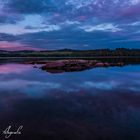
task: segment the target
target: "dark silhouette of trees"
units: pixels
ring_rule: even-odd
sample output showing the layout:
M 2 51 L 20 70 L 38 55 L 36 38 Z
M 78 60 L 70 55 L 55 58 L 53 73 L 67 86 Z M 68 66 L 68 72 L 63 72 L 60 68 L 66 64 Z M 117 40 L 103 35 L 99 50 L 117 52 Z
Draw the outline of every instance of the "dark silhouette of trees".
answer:
M 122 48 L 118 48 L 113 50 L 109 49 L 104 49 L 88 50 L 72 50 L 66 49 L 62 50 L 46 51 L 25 51 L 27 50 L 23 51 L 4 51 L 0 50 L 0 57 L 88 57 L 86 58 L 91 57 L 136 57 L 140 58 L 140 49 L 130 49 Z

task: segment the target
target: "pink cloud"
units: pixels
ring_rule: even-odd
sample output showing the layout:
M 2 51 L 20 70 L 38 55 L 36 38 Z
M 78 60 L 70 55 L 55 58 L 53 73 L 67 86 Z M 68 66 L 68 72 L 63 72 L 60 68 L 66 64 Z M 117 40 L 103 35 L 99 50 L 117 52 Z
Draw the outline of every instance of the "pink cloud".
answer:
M 122 12 L 122 16 L 127 17 L 135 17 L 139 15 L 140 15 L 140 4 L 138 5 L 132 6 L 123 10 Z
M 32 47 L 22 44 L 18 42 L 13 42 L 1 41 L 0 44 L 0 50 L 5 50 L 12 51 L 25 50 L 40 50 L 40 49 Z

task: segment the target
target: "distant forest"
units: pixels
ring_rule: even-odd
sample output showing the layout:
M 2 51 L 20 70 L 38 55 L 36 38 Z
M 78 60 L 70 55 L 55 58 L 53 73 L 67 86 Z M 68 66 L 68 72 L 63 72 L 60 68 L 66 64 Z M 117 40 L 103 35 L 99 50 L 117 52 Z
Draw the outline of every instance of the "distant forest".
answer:
M 0 50 L 0 57 L 133 57 L 140 58 L 140 49 L 130 49 L 122 48 L 118 48 L 113 50 L 109 49 L 104 49 L 88 50 L 74 50 L 66 49 L 60 50 L 44 51 L 34 51 L 30 50 L 20 51 L 6 51 Z

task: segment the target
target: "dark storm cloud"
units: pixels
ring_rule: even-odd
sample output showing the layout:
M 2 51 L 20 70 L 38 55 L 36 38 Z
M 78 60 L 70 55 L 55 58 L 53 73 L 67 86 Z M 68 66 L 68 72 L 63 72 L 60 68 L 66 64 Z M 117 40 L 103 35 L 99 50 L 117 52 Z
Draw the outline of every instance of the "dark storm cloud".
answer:
M 77 30 L 78 31 L 69 31 L 69 29 L 64 29 L 64 30 L 52 32 L 42 32 L 26 34 L 17 36 L 20 42 L 27 45 L 42 49 L 63 49 L 67 48 L 74 49 L 80 49 L 84 50 L 88 49 L 107 48 L 115 48 L 119 47 L 119 48 L 123 47 L 137 48 L 139 47 L 139 40 L 136 35 L 135 35 L 132 39 L 130 34 L 130 36 L 122 34 L 113 33 L 105 32 L 98 32 L 100 31 L 92 32 L 85 32 Z M 76 38 L 75 36 L 76 33 Z
M 117 0 L 89 0 L 86 1 L 82 0 L 60 0 L 62 1 L 54 0 L 9 0 L 6 2 L 0 2 L 4 5 L 2 10 L 8 13 L 8 12 L 17 14 L 18 15 L 19 13 L 21 18 L 24 14 L 30 15 L 28 14 L 40 14 L 44 19 L 44 24 L 46 20 L 46 22 L 50 22 L 51 24 L 55 23 L 59 23 L 63 21 L 70 20 L 80 21 L 81 22 L 86 24 L 97 23 L 110 22 L 114 22 L 118 23 L 122 21 L 123 22 L 125 22 L 125 20 L 135 21 L 135 19 L 139 20 L 139 9 L 140 5 L 139 0 L 123 0 L 125 1 Z M 17 22 L 21 19 L 16 19 Z M 16 15 L 12 17 L 16 18 Z M 3 20 L 2 17 L 1 20 Z
M 9 15 L 11 14 L 7 15 L 0 14 L 0 24 L 16 24 L 16 22 L 24 19 L 22 16 L 15 14 L 13 14 Z
M 19 40 L 19 37 L 17 36 L 12 35 L 3 33 L 0 33 L 0 41 L 15 41 Z
M 8 10 L 6 11 L 9 11 L 21 14 L 42 14 L 42 13 L 46 14 L 51 13 L 51 16 L 56 13 L 59 13 L 60 17 L 58 18 L 63 18 L 60 16 L 71 19 L 72 18 L 86 19 L 96 17 L 104 19 L 112 19 L 117 20 L 121 15 L 124 18 L 128 18 L 128 17 L 124 17 L 124 15 L 128 15 L 132 17 L 129 17 L 130 18 L 132 18 L 136 13 L 138 16 L 139 12 L 139 4 L 137 1 L 131 0 L 133 1 L 127 0 L 122 1 L 120 0 L 115 0 L 117 1 L 111 0 L 88 0 L 86 1 L 82 0 L 76 1 L 78 0 L 60 0 L 62 1 L 54 0 L 9 0 L 5 5 Z

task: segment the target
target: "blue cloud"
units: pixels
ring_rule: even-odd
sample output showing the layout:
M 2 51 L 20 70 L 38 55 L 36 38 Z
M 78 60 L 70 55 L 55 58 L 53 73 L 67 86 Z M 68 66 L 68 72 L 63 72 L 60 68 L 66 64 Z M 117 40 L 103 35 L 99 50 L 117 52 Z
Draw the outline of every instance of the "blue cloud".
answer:
M 54 11 L 56 8 L 54 4 L 53 5 L 53 1 L 49 0 L 23 0 L 25 1 L 17 0 L 12 0 L 6 5 L 10 8 L 8 9 L 11 10 L 15 12 L 17 12 L 23 14 L 28 14 L 37 13 Z
M 4 1 L 0 0 L 1 7 L 0 8 L 0 33 L 10 35 L 9 40 L 11 39 L 11 36 L 13 36 L 25 44 L 26 43 L 34 46 L 35 45 L 40 48 L 47 48 L 51 49 L 64 48 L 76 48 L 82 49 L 103 48 L 110 47 L 108 48 L 125 47 L 139 47 L 140 41 L 140 15 L 139 17 L 140 9 L 140 0 L 101 0 L 60 0 L 62 1 L 54 0 L 23 0 L 25 1 L 17 0 L 12 0 Z M 7 37 L 6 37 L 4 41 L 7 41 Z

